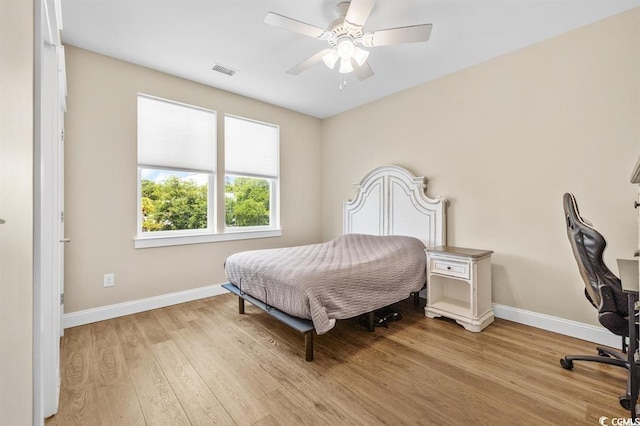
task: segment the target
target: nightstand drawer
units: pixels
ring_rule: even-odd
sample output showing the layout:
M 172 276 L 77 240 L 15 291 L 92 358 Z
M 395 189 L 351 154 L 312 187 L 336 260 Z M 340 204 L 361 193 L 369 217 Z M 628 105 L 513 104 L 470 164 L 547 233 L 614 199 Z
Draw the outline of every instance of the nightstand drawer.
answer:
M 460 261 L 449 259 L 435 258 L 431 258 L 431 272 L 434 273 L 465 279 L 470 279 L 470 262 L 466 261 Z

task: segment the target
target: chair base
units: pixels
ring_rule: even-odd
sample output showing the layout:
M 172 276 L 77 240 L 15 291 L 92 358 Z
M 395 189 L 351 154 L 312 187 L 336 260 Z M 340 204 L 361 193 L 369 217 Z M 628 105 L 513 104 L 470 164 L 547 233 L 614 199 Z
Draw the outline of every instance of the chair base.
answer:
M 626 354 L 604 347 L 597 347 L 598 356 L 579 355 L 568 355 L 561 359 L 560 363 L 562 367 L 568 370 L 572 370 L 574 361 L 586 361 L 595 362 L 622 367 L 628 369 L 629 365 Z
M 598 356 L 578 355 L 569 355 L 559 360 L 563 369 L 572 370 L 574 365 L 574 361 L 589 361 L 621 367 L 629 369 L 629 364 L 627 354 L 603 347 L 597 347 Z M 631 398 L 626 394 L 619 396 L 619 404 L 625 409 L 630 409 L 631 405 Z M 626 342 L 623 341 L 623 349 L 627 349 L 624 347 Z

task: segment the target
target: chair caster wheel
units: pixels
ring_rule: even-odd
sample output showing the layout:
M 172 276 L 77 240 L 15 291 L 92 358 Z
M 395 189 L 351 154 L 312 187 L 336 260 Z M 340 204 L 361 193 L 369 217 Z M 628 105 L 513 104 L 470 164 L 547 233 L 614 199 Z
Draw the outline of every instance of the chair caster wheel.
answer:
M 630 410 L 631 406 L 631 402 L 629 396 L 625 395 L 620 395 L 619 398 L 620 405 L 626 410 Z
M 560 361 L 560 366 L 561 364 L 562 368 L 569 370 L 572 370 L 573 366 L 573 361 L 562 358 Z

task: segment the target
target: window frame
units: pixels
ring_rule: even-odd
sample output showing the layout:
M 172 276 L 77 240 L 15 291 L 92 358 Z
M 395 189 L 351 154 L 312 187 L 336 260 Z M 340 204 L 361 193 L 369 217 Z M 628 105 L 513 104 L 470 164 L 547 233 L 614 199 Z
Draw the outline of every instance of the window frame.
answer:
M 225 182 L 227 176 L 243 177 L 261 179 L 267 180 L 270 184 L 269 225 L 257 226 L 235 227 L 230 227 L 226 225 L 226 217 L 223 217 L 224 234 L 228 234 L 246 232 L 257 232 L 273 230 L 279 230 L 280 228 L 280 164 L 280 126 L 275 124 L 252 119 L 232 114 L 225 113 L 223 117 L 225 122 L 224 129 L 225 135 L 224 142 L 226 151 L 226 133 L 227 129 L 226 124 L 226 118 L 228 117 L 274 128 L 276 131 L 276 168 L 277 174 L 275 177 L 252 173 L 227 173 L 226 156 L 224 164 L 224 176 Z M 224 200 L 223 210 L 226 215 L 226 196 Z
M 243 176 L 264 179 L 270 181 L 270 224 L 263 226 L 237 227 L 227 227 L 225 221 L 225 192 L 217 190 L 220 176 L 226 176 L 226 164 L 223 174 L 217 166 L 220 162 L 216 154 L 216 163 L 212 174 L 206 171 L 175 168 L 159 167 L 140 165 L 136 154 L 137 175 L 136 230 L 134 241 L 134 248 L 139 249 L 180 245 L 184 245 L 249 239 L 278 237 L 282 235 L 282 231 L 280 227 L 279 197 L 280 181 L 280 126 L 231 114 L 220 115 L 217 111 L 202 107 L 142 93 L 137 93 L 136 100 L 141 96 L 191 108 L 199 109 L 213 113 L 216 121 L 214 144 L 214 152 L 219 153 L 220 141 L 218 137 L 220 133 L 219 121 L 227 116 L 260 124 L 274 127 L 277 131 L 276 151 L 277 173 L 277 178 L 255 175 Z M 194 172 L 208 175 L 207 202 L 207 228 L 163 231 L 143 232 L 142 197 L 142 171 L 154 169 L 169 172 Z M 223 119 L 223 135 L 226 130 Z M 138 144 L 138 135 L 135 140 Z

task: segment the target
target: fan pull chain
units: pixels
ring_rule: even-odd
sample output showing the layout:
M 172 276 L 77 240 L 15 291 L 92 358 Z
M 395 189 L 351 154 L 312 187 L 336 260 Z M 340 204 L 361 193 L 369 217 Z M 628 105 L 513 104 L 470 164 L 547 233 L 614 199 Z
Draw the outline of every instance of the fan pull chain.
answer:
M 347 82 L 345 77 L 343 73 L 339 73 L 340 84 L 339 85 L 339 90 L 342 91 L 344 87 L 348 86 L 347 85 Z

